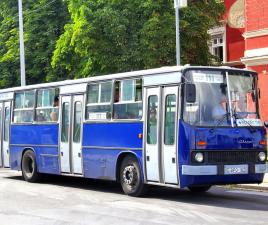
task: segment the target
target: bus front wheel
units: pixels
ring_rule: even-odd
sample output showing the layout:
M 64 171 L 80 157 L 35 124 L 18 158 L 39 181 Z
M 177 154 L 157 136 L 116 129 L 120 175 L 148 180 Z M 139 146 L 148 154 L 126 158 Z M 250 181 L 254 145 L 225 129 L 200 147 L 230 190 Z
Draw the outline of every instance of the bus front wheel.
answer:
M 131 156 L 128 156 L 123 159 L 120 169 L 120 182 L 124 193 L 130 196 L 137 197 L 142 195 L 145 193 L 146 187 L 143 182 L 141 173 L 140 168 L 138 162 L 135 158 Z
M 42 176 L 38 173 L 37 169 L 36 158 L 34 153 L 32 150 L 28 150 L 23 154 L 22 163 L 22 175 L 25 181 L 35 183 L 33 182 L 37 182 L 40 178 Z
M 198 193 L 207 192 L 211 187 L 211 185 L 204 185 L 200 186 L 189 186 L 188 188 L 191 192 Z

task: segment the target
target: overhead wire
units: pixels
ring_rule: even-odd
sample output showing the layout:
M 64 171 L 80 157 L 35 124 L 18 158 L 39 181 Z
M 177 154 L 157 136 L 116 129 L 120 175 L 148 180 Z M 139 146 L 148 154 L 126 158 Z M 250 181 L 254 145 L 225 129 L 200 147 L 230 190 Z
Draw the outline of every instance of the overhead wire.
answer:
M 57 1 L 58 0 L 53 0 L 44 5 L 34 10 L 25 10 L 23 14 L 24 17 L 26 17 L 32 14 L 33 13 L 35 13 L 41 10 Z M 15 16 L 15 18 L 19 16 L 18 12 Z

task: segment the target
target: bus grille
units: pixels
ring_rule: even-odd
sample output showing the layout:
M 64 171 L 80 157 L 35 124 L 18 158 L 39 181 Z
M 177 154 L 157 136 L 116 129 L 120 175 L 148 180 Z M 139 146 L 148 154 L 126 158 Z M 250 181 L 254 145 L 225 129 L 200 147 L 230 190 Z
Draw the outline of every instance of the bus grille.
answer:
M 258 162 L 258 153 L 260 152 L 252 151 L 208 151 L 206 155 L 207 157 L 207 163 L 211 164 L 224 163 L 229 163 L 227 164 L 234 163 L 254 163 Z

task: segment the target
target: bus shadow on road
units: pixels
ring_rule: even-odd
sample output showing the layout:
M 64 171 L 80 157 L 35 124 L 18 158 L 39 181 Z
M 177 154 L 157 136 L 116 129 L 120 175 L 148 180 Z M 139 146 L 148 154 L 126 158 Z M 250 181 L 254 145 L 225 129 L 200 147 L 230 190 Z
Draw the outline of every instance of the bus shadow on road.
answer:
M 248 210 L 268 211 L 268 193 L 257 192 L 251 191 L 240 191 L 233 189 L 221 187 L 212 187 L 208 192 L 204 193 L 193 193 L 185 189 L 179 189 L 155 186 L 150 186 L 148 191 L 146 195 L 142 198 L 133 198 L 133 201 L 139 201 L 139 199 L 142 199 L 146 201 L 152 199 L 160 199 L 164 201 L 170 201 L 179 203 L 183 203 L 194 204 L 202 206 L 210 206 L 224 208 L 230 208 Z M 119 183 L 113 181 L 101 180 L 97 180 L 85 178 L 64 176 L 45 175 L 39 184 L 46 184 L 58 186 L 74 188 L 92 191 L 109 193 L 113 194 L 124 195 Z M 21 176 L 9 176 L 5 179 L 10 179 L 25 182 Z

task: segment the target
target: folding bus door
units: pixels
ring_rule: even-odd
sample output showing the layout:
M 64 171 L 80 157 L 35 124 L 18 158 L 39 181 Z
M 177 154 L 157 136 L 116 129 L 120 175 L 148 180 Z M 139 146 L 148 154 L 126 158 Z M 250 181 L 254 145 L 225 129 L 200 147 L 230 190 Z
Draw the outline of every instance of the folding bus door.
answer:
M 82 139 L 82 118 L 83 112 L 83 95 L 70 95 L 68 96 L 63 96 L 61 99 L 61 113 L 60 144 L 60 152 L 61 172 L 63 173 L 82 174 L 82 143 L 81 145 Z
M 3 114 L 3 143 L 2 147 L 3 161 L 3 166 L 6 167 L 10 167 L 10 152 L 9 147 L 10 129 L 10 123 L 11 111 L 10 106 L 11 108 L 11 103 L 9 102 L 4 102 L 2 111 L 3 110 L 4 111 Z
M 71 171 L 70 162 L 71 158 L 70 157 L 70 142 L 71 122 L 71 96 L 63 96 L 61 99 L 61 117 L 60 122 L 61 120 L 60 127 L 60 158 L 61 172 L 66 173 L 70 173 Z
M 178 123 L 178 86 L 168 87 L 163 88 L 162 100 L 163 104 L 162 123 L 162 132 L 161 136 L 162 144 L 162 152 L 163 174 L 163 179 L 164 183 L 177 184 L 178 182 L 178 176 L 177 147 L 177 139 L 178 135 L 177 133 L 178 127 L 177 129 Z
M 0 167 L 3 167 L 3 158 L 2 143 L 3 138 L 2 135 L 2 127 L 3 111 L 3 104 L 4 103 L 0 102 Z
M 72 153 L 72 167 L 73 173 L 78 174 L 82 174 L 82 132 L 83 104 L 83 95 L 74 95 L 72 101 L 72 106 L 73 111 L 72 118 L 72 149 L 71 147 Z
M 145 149 L 144 158 L 146 181 L 152 182 L 174 184 L 178 184 L 178 171 L 177 152 L 178 108 L 178 86 L 174 86 L 168 87 L 147 88 L 145 98 L 146 105 L 145 128 L 145 144 L 144 142 Z

